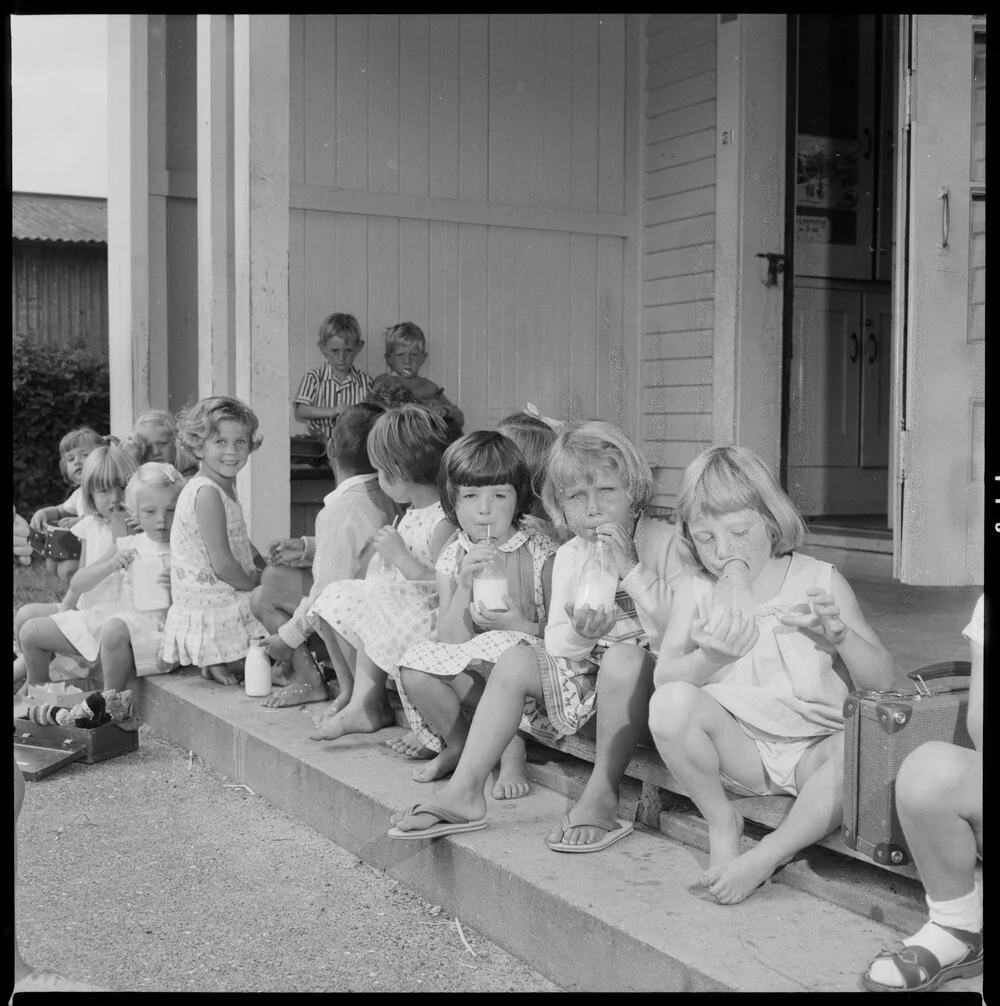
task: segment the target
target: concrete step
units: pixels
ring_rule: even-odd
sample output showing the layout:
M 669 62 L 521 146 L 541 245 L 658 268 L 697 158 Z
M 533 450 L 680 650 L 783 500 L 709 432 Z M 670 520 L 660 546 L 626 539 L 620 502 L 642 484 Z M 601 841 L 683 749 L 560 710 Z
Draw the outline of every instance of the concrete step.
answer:
M 570 991 L 855 991 L 859 973 L 870 958 L 900 935 L 893 928 L 783 882 L 769 882 L 745 903 L 730 907 L 717 905 L 696 882 L 708 858 L 693 846 L 643 828 L 611 849 L 589 856 L 559 855 L 545 848 L 544 837 L 572 803 L 572 796 L 541 785 L 522 801 L 489 802 L 487 830 L 428 842 L 398 842 L 386 837 L 391 811 L 431 796 L 441 784 L 419 785 L 410 780 L 412 764 L 383 745 L 390 731 L 319 744 L 308 739 L 315 707 L 269 711 L 239 690 L 204 681 L 194 670 L 143 680 L 137 690 L 141 716 L 157 735 L 200 756 L 217 770 L 448 910 Z M 545 767 L 533 764 L 532 773 L 541 780 Z

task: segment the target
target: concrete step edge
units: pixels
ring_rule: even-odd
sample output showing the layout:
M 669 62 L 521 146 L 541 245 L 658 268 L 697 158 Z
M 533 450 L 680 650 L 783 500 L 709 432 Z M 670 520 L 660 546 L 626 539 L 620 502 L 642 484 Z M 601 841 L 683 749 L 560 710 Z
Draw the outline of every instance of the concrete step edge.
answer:
M 416 785 L 400 772 L 400 758 L 369 737 L 347 738 L 333 746 L 305 741 L 311 722 L 304 710 L 261 710 L 257 701 L 186 674 L 147 679 L 137 688 L 142 718 L 157 735 L 200 756 L 208 763 L 358 856 L 439 904 L 567 989 L 594 991 L 855 991 L 858 967 L 896 934 L 887 928 L 781 884 L 769 884 L 742 906 L 730 910 L 698 898 L 692 882 L 700 868 L 689 848 L 644 830 L 594 858 L 539 853 L 547 826 L 558 820 L 568 803 L 543 787 L 521 802 L 489 803 L 489 829 L 433 842 L 400 843 L 385 836 L 390 810 L 411 803 Z M 838 932 L 838 957 L 815 964 L 810 949 L 829 932 Z M 803 942 L 798 965 L 787 949 L 790 938 Z M 711 946 L 697 931 L 713 933 Z

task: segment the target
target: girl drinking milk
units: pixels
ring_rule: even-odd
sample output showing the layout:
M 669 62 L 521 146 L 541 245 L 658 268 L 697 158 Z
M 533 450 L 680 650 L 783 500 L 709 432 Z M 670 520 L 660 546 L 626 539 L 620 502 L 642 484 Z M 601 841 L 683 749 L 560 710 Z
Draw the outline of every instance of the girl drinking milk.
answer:
M 369 458 L 378 473 L 379 486 L 396 503 L 410 505 L 396 527 L 384 526 L 372 540 L 378 555 L 371 560 L 364 580 L 341 580 L 328 585 L 307 612 L 332 653 L 338 646 L 349 663 L 351 647 L 357 650 L 353 688 L 347 696 L 342 692 L 320 719 L 312 739 L 332 740 L 349 733 L 376 731 L 394 721 L 385 691 L 388 674 L 410 646 L 433 635 L 437 624 L 438 598 L 433 565 L 455 530 L 442 509 L 436 482 L 441 462 L 450 439 L 445 420 L 417 404 L 404 404 L 377 417 L 367 440 Z
M 420 839 L 486 827 L 484 782 L 517 731 L 528 699 L 530 728 L 562 737 L 576 732 L 594 713 L 598 670 L 610 646 L 647 646 L 661 638 L 670 606 L 670 588 L 666 581 L 667 541 L 643 514 L 652 493 L 652 470 L 626 435 L 612 424 L 594 420 L 562 431 L 550 450 L 543 499 L 556 526 L 567 526 L 576 535 L 556 551 L 552 576 L 552 594 L 543 646 L 524 642 L 505 649 L 490 673 L 452 778 L 432 801 L 395 814 L 389 836 L 399 839 Z M 577 588 L 590 586 L 584 575 L 590 558 L 606 552 L 608 601 L 585 601 Z
M 456 539 L 443 550 L 437 562 L 439 610 L 437 641 L 423 641 L 402 656 L 397 689 L 412 729 L 421 744 L 440 754 L 412 775 L 416 781 L 427 782 L 451 773 L 458 761 L 468 729 L 460 706 L 474 706 L 485 686 L 478 671 L 480 662 L 494 663 L 510 645 L 542 636 L 550 596 L 553 558 L 557 545 L 546 536 L 523 525 L 534 501 L 530 475 L 525 460 L 513 442 L 499 432 L 477 431 L 463 437 L 448 448 L 441 463 L 441 498 L 445 514 L 461 528 Z M 523 741 L 515 736 L 503 758 L 494 796 L 499 799 L 522 796 L 528 789 Z M 490 583 L 489 576 L 500 585 L 491 598 L 482 588 Z
M 258 420 L 254 412 L 238 399 L 211 396 L 179 414 L 178 439 L 199 461 L 198 473 L 181 490 L 171 531 L 171 604 L 164 628 L 162 656 L 165 662 L 199 666 L 203 678 L 227 685 L 235 685 L 252 636 L 268 634 L 250 610 L 250 593 L 259 583 L 264 562 L 248 538 L 242 509 L 236 494 L 236 476 L 262 441 L 257 435 Z
M 865 620 L 850 585 L 832 565 L 797 551 L 806 531 L 800 514 L 760 459 L 743 447 L 717 447 L 704 450 L 684 471 L 677 502 L 681 550 L 692 575 L 680 582 L 654 675 L 656 690 L 650 703 L 649 727 L 662 758 L 701 812 L 709 827 L 710 864 L 699 880 L 723 905 L 742 901 L 798 851 L 822 838 L 839 824 L 842 816 L 843 704 L 850 688 L 887 689 L 893 682 L 893 661 Z M 743 819 L 727 798 L 725 788 L 744 795 L 789 794 L 796 797 L 788 816 L 750 851 L 739 853 Z

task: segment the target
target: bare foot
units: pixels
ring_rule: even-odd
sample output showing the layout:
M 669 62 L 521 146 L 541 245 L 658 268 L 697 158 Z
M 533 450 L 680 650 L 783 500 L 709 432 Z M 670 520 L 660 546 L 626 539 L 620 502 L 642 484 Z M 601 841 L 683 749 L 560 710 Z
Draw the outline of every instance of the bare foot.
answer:
M 505 754 L 501 759 L 500 768 L 497 778 L 492 790 L 493 799 L 506 800 L 516 799 L 527 795 L 530 790 L 530 782 L 527 775 L 526 759 L 518 755 Z
M 385 741 L 385 745 L 395 751 L 415 760 L 432 759 L 438 754 L 431 749 L 423 746 L 413 731 L 409 731 L 401 737 L 393 737 Z
M 268 696 L 261 704 L 269 708 L 284 708 L 325 701 L 330 698 L 330 690 L 318 665 L 310 663 L 295 673 L 294 681 L 279 691 Z
M 271 694 L 261 702 L 262 706 L 269 708 L 284 708 L 298 706 L 310 703 L 325 701 L 329 698 L 329 690 L 324 682 L 297 682 Z
M 486 800 L 481 790 L 476 794 L 461 793 L 449 791 L 450 783 L 432 797 L 434 806 L 443 808 L 463 816 L 470 821 L 484 818 L 486 811 Z M 421 831 L 441 822 L 440 819 L 431 814 L 408 814 L 403 810 L 392 815 L 391 822 L 402 831 Z
M 734 904 L 742 901 L 750 895 L 767 880 L 771 877 L 780 864 L 768 852 L 762 840 L 757 846 L 719 866 L 710 866 L 706 872 L 702 881 L 720 904 Z
M 271 669 L 271 679 L 273 687 L 282 688 L 292 684 L 294 680 L 294 671 L 289 660 L 281 660 L 273 663 Z
M 577 804 L 569 811 L 570 826 L 564 832 L 560 827 L 546 838 L 548 844 L 591 845 L 605 838 L 609 829 L 617 828 L 617 816 L 618 800 L 615 794 L 592 795 L 585 790 Z M 606 828 L 589 827 L 573 824 L 572 817 L 581 822 L 608 823 Z
M 709 835 L 710 857 L 708 870 L 700 876 L 699 883 L 707 888 L 713 881 L 709 879 L 709 874 L 717 875 L 717 871 L 740 856 L 740 841 L 744 824 L 742 815 L 730 804 L 728 818 L 717 825 L 709 824 Z
M 456 767 L 461 756 L 462 748 L 447 746 L 439 754 L 420 768 L 414 770 L 411 777 L 418 782 L 430 782 L 450 775 Z
M 351 707 L 349 703 L 345 709 L 325 714 L 316 729 L 309 737 L 314 740 L 334 740 L 345 735 L 355 733 L 371 733 L 394 724 L 394 714 L 390 707 L 384 706 L 374 713 L 360 706 Z
M 200 672 L 202 677 L 207 680 L 213 680 L 221 684 L 229 686 L 233 686 L 237 684 L 237 678 L 227 669 L 227 665 L 219 664 L 201 667 Z

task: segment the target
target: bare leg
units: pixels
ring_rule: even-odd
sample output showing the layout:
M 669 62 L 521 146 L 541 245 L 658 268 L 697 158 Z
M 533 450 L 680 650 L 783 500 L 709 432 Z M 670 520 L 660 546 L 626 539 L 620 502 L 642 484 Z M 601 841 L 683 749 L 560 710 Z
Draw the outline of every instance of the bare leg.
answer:
M 970 946 L 951 931 L 982 932 L 982 901 L 974 880 L 977 851 L 983 848 L 983 760 L 980 752 L 941 742 L 928 742 L 915 749 L 903 762 L 896 780 L 896 808 L 911 852 L 926 891 L 931 919 L 916 933 L 902 942 L 906 945 L 926 947 L 944 967 L 965 959 Z M 870 963 L 866 977 L 883 986 L 902 989 L 906 984 L 893 955 L 884 953 Z
M 492 792 L 493 799 L 517 799 L 527 795 L 530 790 L 530 781 L 527 773 L 526 750 L 525 741 L 516 733 L 501 755 L 499 771 Z
M 710 866 L 702 881 L 720 903 L 731 904 L 743 900 L 772 875 L 777 868 L 787 862 L 799 851 L 819 840 L 839 825 L 842 819 L 843 799 L 843 731 L 825 738 L 809 748 L 802 757 L 796 770 L 796 783 L 799 793 L 788 814 L 776 830 L 767 834 L 755 847 L 722 864 Z
M 940 742 L 929 742 L 917 748 L 904 761 L 898 774 L 896 786 L 897 811 L 911 852 L 928 896 L 934 901 L 948 901 L 974 890 L 977 850 L 983 848 L 983 759 L 979 752 Z
M 14 616 L 13 629 L 14 637 L 20 640 L 20 632 L 25 623 L 33 618 L 43 617 L 55 614 L 59 609 L 58 603 L 31 603 L 21 606 Z
M 388 675 L 369 658 L 362 648 L 357 653 L 354 687 L 350 700 L 342 710 L 326 713 L 320 723 L 310 737 L 315 740 L 334 740 L 345 735 L 355 733 L 371 733 L 390 725 L 394 722 L 394 715 L 386 697 L 385 686 Z
M 14 763 L 14 809 L 15 813 L 14 832 L 14 887 L 16 891 L 17 876 L 18 854 L 17 824 L 23 804 L 25 789 L 25 784 L 23 776 L 15 758 Z M 31 969 L 21 956 L 16 934 L 16 919 L 15 917 L 14 932 L 14 978 L 16 982 L 31 973 Z
M 71 560 L 63 560 L 58 562 L 56 573 L 59 580 L 64 584 L 68 585 L 73 575 L 77 570 L 79 566 L 79 561 L 75 559 Z
M 720 777 L 720 770 L 755 791 L 764 791 L 767 779 L 755 745 L 726 710 L 698 687 L 686 682 L 670 682 L 658 687 L 650 701 L 649 728 L 661 757 L 692 799 L 709 826 L 710 870 L 739 857 L 743 820 L 727 798 Z
M 100 642 L 100 659 L 105 689 L 124 690 L 129 680 L 134 677 L 136 672 L 129 628 L 121 619 L 111 618 L 102 626 Z
M 502 654 L 491 672 L 483 695 L 469 731 L 464 750 L 452 777 L 441 791 L 435 794 L 434 803 L 471 819 L 481 818 L 487 809 L 484 788 L 487 778 L 516 733 L 521 719 L 525 698 L 529 696 L 544 701 L 534 650 L 528 646 L 514 645 Z M 417 814 L 410 816 L 393 816 L 393 822 L 403 831 L 421 831 L 437 822 L 432 815 Z
M 409 668 L 402 668 L 401 681 L 409 700 L 444 739 L 445 745 L 440 753 L 412 773 L 412 778 L 419 782 L 429 782 L 449 775 L 457 765 L 468 734 L 468 726 L 461 712 L 461 700 L 452 679 L 440 677 Z
M 58 627 L 51 617 L 33 618 L 21 629 L 20 640 L 26 665 L 29 684 L 40 684 L 49 680 L 49 665 L 53 653 L 60 653 L 79 657 L 80 655 Z
M 250 604 L 252 612 L 271 635 L 290 620 L 302 598 L 307 595 L 312 585 L 312 576 L 308 569 L 283 566 L 267 566 L 263 572 L 260 585 L 252 591 Z M 296 670 L 309 671 L 312 667 L 311 661 L 307 667 L 300 659 L 295 667 L 291 661 L 279 661 L 272 666 L 272 683 L 280 687 L 287 685 L 294 679 Z M 272 696 L 262 704 L 272 705 Z M 296 702 L 286 702 L 287 706 L 301 704 Z M 328 696 L 322 694 L 319 699 L 309 701 L 319 701 Z
M 648 651 L 631 644 L 618 644 L 607 651 L 602 660 L 597 680 L 597 731 L 595 764 L 583 793 L 569 814 L 570 821 L 607 823 L 610 828 L 615 827 L 620 787 L 627 766 L 640 739 L 651 742 L 647 726 L 655 660 Z M 603 839 L 607 833 L 606 829 L 571 827 L 563 833 L 558 831 L 548 836 L 547 842 L 573 845 L 590 845 Z

